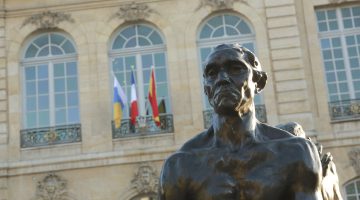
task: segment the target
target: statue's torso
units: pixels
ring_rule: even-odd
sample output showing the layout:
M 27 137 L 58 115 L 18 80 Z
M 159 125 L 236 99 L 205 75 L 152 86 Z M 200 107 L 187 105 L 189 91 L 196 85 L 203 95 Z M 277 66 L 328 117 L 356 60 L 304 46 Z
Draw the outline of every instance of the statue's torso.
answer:
M 189 200 L 286 200 L 290 200 L 294 198 L 290 191 L 291 183 L 290 178 L 296 167 L 302 158 L 298 143 L 292 139 L 279 140 L 263 143 L 255 143 L 241 149 L 235 151 L 219 148 L 209 148 L 199 149 L 186 154 L 186 156 L 181 156 L 183 164 L 187 165 L 184 175 L 187 181 Z

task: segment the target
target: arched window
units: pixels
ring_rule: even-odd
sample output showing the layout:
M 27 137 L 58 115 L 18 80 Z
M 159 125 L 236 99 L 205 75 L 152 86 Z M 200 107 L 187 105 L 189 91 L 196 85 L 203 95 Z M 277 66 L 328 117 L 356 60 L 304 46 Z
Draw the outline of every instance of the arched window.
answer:
M 346 184 L 345 187 L 346 196 L 346 200 L 360 200 L 360 179 L 356 179 L 358 180 L 351 181 L 351 182 Z
M 21 143 L 22 147 L 39 146 L 80 141 L 80 127 L 79 102 L 76 51 L 74 44 L 71 39 L 62 33 L 54 32 L 49 32 L 38 35 L 31 40 L 26 47 L 24 52 L 22 61 L 23 77 L 23 108 L 24 112 L 23 121 L 22 139 Z
M 214 47 L 220 44 L 240 43 L 251 51 L 256 52 L 255 45 L 255 34 L 252 28 L 247 21 L 239 16 L 225 13 L 226 14 L 220 14 L 213 16 L 204 22 L 201 26 L 199 30 L 197 40 L 200 61 L 201 81 L 202 79 L 202 73 L 205 61 L 207 57 Z M 205 127 L 209 127 L 211 123 L 212 109 L 205 95 L 203 95 L 204 115 L 204 119 Z M 256 109 L 259 120 L 265 122 L 266 118 L 265 107 L 262 105 L 263 103 L 261 95 L 256 95 L 255 98 Z
M 120 129 L 113 129 L 113 136 L 114 138 L 142 133 L 151 133 L 172 132 L 172 113 L 169 95 L 167 74 L 166 47 L 162 35 L 153 27 L 146 24 L 136 24 L 125 27 L 116 34 L 111 43 L 110 55 L 112 68 L 111 74 L 115 75 L 117 79 L 127 96 L 128 101 L 125 105 Z M 152 67 L 154 68 L 158 108 L 161 122 L 160 127 L 156 126 L 152 117 L 152 110 L 148 98 L 150 75 Z M 131 125 L 129 119 L 130 115 L 131 87 L 131 74 L 134 74 L 137 98 L 139 114 L 135 126 Z

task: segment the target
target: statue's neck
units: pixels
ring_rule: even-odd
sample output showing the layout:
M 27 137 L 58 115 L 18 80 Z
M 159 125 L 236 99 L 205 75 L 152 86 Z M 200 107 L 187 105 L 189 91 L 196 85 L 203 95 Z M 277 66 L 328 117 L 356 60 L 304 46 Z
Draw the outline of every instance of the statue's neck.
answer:
M 216 113 L 213 116 L 213 125 L 215 136 L 214 145 L 217 147 L 228 147 L 234 150 L 240 148 L 254 140 L 255 136 L 255 131 L 257 120 L 255 116 L 255 112 L 250 111 L 243 115 L 229 116 L 220 115 Z

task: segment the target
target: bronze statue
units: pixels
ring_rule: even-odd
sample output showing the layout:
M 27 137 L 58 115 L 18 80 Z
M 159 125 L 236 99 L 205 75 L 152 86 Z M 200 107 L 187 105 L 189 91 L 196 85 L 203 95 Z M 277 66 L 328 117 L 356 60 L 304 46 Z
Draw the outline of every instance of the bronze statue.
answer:
M 252 52 L 238 44 L 228 45 L 223 44 L 216 47 L 208 58 L 203 72 L 204 80 L 204 90 L 214 111 L 212 126 L 206 131 L 199 134 L 187 142 L 176 152 L 165 161 L 160 178 L 160 200 L 318 200 L 322 199 L 321 193 L 322 169 L 317 149 L 313 143 L 303 138 L 294 136 L 288 132 L 260 122 L 255 117 L 254 95 L 262 90 L 266 84 L 267 76 L 262 70 L 260 63 Z

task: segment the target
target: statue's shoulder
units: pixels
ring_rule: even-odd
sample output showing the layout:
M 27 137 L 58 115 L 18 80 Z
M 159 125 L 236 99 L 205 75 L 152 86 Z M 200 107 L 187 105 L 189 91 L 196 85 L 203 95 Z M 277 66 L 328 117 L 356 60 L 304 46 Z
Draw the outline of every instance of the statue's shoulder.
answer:
M 210 147 L 212 144 L 212 143 L 214 136 L 214 132 L 212 126 L 207 130 L 198 134 L 183 144 L 183 146 L 178 150 L 181 151 L 186 152 L 190 152 L 194 151 L 199 150 Z

